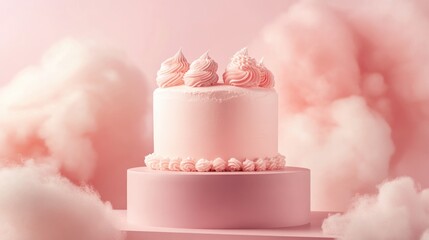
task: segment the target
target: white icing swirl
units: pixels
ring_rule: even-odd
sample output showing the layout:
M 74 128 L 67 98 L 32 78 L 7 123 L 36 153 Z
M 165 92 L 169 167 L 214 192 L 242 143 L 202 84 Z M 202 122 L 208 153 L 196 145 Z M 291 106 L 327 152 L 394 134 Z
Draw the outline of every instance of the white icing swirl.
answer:
M 215 171 L 219 172 L 224 171 L 256 171 L 277 170 L 285 167 L 285 158 L 283 155 L 279 154 L 273 157 L 259 158 L 252 160 L 247 158 L 242 161 L 235 158 L 232 158 L 227 161 L 221 158 L 217 158 L 213 160 L 207 159 L 200 159 L 197 161 L 194 159 L 189 157 L 185 159 L 177 158 L 166 158 L 161 156 L 157 156 L 153 153 L 146 156 L 144 161 L 147 167 L 154 170 L 160 170 L 164 171 L 168 170 L 173 171 L 183 171 L 188 172 L 195 171 L 202 172 Z
M 277 168 L 277 159 L 275 158 L 265 158 L 267 170 L 276 170 Z
M 255 163 L 251 160 L 247 159 L 246 158 L 244 162 L 243 160 L 243 171 L 249 171 L 247 172 L 254 171 L 255 171 Z
M 166 87 L 170 87 L 184 84 L 183 77 L 184 73 L 189 70 L 189 64 L 180 49 L 174 56 L 169 58 L 162 63 L 160 68 L 157 73 L 156 81 L 159 87 L 165 88 Z
M 169 170 L 169 166 L 170 160 L 167 158 L 161 158 L 159 161 L 159 169 L 164 171 Z
M 169 166 L 169 170 L 174 171 L 180 171 L 181 169 L 180 170 L 181 159 L 179 158 L 174 158 L 170 160 Z
M 191 172 L 195 171 L 196 170 L 195 167 L 195 160 L 192 158 L 188 157 L 184 159 L 180 164 L 180 168 L 182 171 Z
M 158 170 L 159 168 L 159 159 L 151 155 L 148 155 L 145 159 L 145 165 L 154 170 Z
M 258 87 L 260 82 L 260 70 L 259 70 L 255 59 L 249 56 L 248 53 L 247 48 L 243 48 L 235 54 L 234 54 L 223 75 L 223 79 L 225 83 L 231 85 L 241 87 Z
M 217 172 L 220 172 L 225 171 L 227 164 L 225 160 L 221 158 L 216 158 L 215 160 L 214 158 L 212 169 Z
M 206 172 L 210 171 L 211 167 L 212 169 L 212 165 L 211 161 L 210 161 L 206 159 L 199 159 L 195 165 L 196 170 L 199 172 Z
M 285 156 L 278 154 L 280 155 L 276 156 L 277 162 L 277 168 L 280 169 L 284 168 L 286 164 L 285 157 Z
M 261 59 L 257 66 L 260 72 L 260 81 L 259 86 L 265 88 L 273 88 L 274 86 L 274 77 L 271 71 L 267 69 L 263 63 L 263 59 Z
M 258 171 L 265 171 L 267 167 L 266 166 L 266 161 L 262 158 L 258 158 L 255 162 L 255 170 Z
M 227 170 L 230 171 L 240 171 L 242 168 L 242 164 L 240 160 L 239 162 L 239 160 L 235 158 L 232 158 L 228 160 Z
M 217 64 L 214 60 L 209 57 L 208 52 L 207 52 L 196 60 L 190 65 L 190 69 L 186 72 L 183 78 L 186 85 L 194 87 L 205 87 L 213 85 L 218 82 L 218 76 L 216 72 L 218 68 Z

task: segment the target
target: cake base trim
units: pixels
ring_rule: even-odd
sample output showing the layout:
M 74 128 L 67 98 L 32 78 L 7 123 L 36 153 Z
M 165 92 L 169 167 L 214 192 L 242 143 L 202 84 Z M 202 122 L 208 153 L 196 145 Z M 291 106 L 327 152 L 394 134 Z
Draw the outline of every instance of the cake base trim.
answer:
M 172 171 L 195 172 L 208 172 L 212 171 L 219 172 L 228 171 L 232 172 L 239 171 L 244 171 L 248 172 L 257 171 L 263 171 L 278 170 L 285 167 L 285 157 L 281 154 L 271 157 L 248 159 L 249 158 L 243 159 L 231 158 L 226 160 L 221 158 L 216 158 L 212 160 L 203 158 L 199 159 L 196 159 L 189 157 L 182 158 L 178 157 L 173 158 L 160 156 L 153 153 L 145 156 L 145 163 L 147 167 L 153 170 Z

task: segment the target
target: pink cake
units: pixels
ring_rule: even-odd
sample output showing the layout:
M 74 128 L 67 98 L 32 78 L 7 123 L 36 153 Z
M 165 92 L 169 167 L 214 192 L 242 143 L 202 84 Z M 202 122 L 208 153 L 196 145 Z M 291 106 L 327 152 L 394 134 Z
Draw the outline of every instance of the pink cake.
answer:
M 146 168 L 128 169 L 128 221 L 146 226 L 197 228 L 266 228 L 295 226 L 308 223 L 310 210 L 310 174 L 308 169 L 285 167 L 285 159 L 278 151 L 277 93 L 274 89 L 273 75 L 262 63 L 258 63 L 248 55 L 247 49 L 242 49 L 234 55 L 223 76 L 223 82 L 219 83 L 217 72 L 217 63 L 206 53 L 189 65 L 181 51 L 172 57 L 163 62 L 157 76 L 158 89 L 153 93 L 154 141 L 154 152 L 145 158 Z
M 224 74 L 224 84 L 218 83 L 217 64 L 206 54 L 194 61 L 188 70 L 188 64 L 180 51 L 172 58 L 166 60 L 158 73 L 157 81 L 160 87 L 156 89 L 153 96 L 154 122 L 154 153 L 146 157 L 145 161 L 147 166 L 156 170 L 187 171 L 259 171 L 280 169 L 284 167 L 284 157 L 278 153 L 277 93 L 273 88 L 274 83 L 271 73 L 248 56 L 247 50 L 243 49 L 234 56 L 228 70 Z M 261 72 L 265 72 L 264 76 L 261 82 Z

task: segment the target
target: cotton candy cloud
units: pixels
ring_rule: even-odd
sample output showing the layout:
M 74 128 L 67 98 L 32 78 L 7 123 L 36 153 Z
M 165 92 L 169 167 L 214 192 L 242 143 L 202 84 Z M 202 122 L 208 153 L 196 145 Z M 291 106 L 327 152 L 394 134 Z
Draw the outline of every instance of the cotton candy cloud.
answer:
M 252 50 L 265 58 L 266 65 L 272 69 L 276 79 L 276 87 L 279 93 L 280 135 L 280 151 L 287 156 L 288 164 L 312 168 L 312 206 L 314 210 L 344 210 L 355 194 L 376 192 L 375 186 L 388 177 L 410 175 L 425 186 L 429 186 L 429 178 L 427 174 L 429 149 L 426 144 L 429 140 L 429 72 L 427 67 L 429 63 L 429 15 L 428 6 L 422 1 L 399 0 L 394 2 L 388 1 L 300 1 L 290 6 L 286 12 L 262 31 L 261 35 L 252 46 Z
M 23 166 L 4 167 L 0 168 L 0 235 L 2 240 L 77 240 L 122 240 L 125 236 L 117 227 L 118 223 L 110 204 L 102 202 L 97 194 L 88 187 L 78 187 L 57 173 L 57 169 L 51 165 L 41 164 L 26 161 Z
M 289 117 L 281 122 L 280 129 L 283 135 L 281 140 L 283 145 L 296 148 L 283 152 L 288 153 L 290 165 L 303 165 L 312 169 L 312 199 L 317 202 L 314 208 L 332 209 L 344 208 L 356 192 L 364 192 L 370 190 L 366 186 L 372 186 L 383 180 L 388 174 L 389 157 L 393 151 L 393 147 L 390 141 L 390 129 L 387 123 L 367 106 L 364 99 L 356 96 L 339 99 L 322 108 L 309 108 L 304 112 Z
M 411 178 L 407 177 L 403 177 L 384 183 L 379 186 L 378 195 L 374 196 L 366 196 L 358 198 L 354 203 L 351 209 L 346 214 L 336 214 L 329 217 L 324 221 L 322 228 L 325 233 L 339 236 L 339 239 L 350 240 L 357 239 L 397 240 L 408 239 L 419 239 L 424 240 L 428 239 L 429 225 L 429 189 L 420 190 Z
M 142 165 L 144 156 L 151 148 L 148 140 L 150 136 L 147 131 L 150 93 L 139 70 L 121 54 L 109 48 L 91 42 L 68 39 L 56 44 L 44 54 L 39 64 L 26 68 L 0 90 L 0 161 L 4 164 L 17 163 L 26 158 L 33 158 L 37 162 L 56 165 L 64 175 L 77 182 L 89 182 L 99 191 L 103 198 L 109 200 L 118 208 L 125 208 L 126 169 L 132 166 Z

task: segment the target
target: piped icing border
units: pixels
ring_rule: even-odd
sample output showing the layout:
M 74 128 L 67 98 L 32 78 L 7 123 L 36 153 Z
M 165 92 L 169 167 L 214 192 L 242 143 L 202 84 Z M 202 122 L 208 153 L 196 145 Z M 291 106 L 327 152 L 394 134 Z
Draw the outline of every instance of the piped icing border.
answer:
M 239 171 L 244 171 L 248 172 L 255 171 L 266 171 L 282 169 L 285 165 L 285 158 L 283 155 L 279 154 L 273 157 L 269 157 L 252 159 L 243 159 L 231 158 L 227 160 L 220 158 L 216 158 L 212 160 L 201 158 L 203 159 L 195 159 L 190 157 L 182 158 L 170 158 L 159 156 L 153 153 L 145 156 L 145 162 L 146 166 L 153 170 L 172 171 L 197 172 L 207 172 L 211 171 L 217 172 L 230 171 L 228 172 Z

